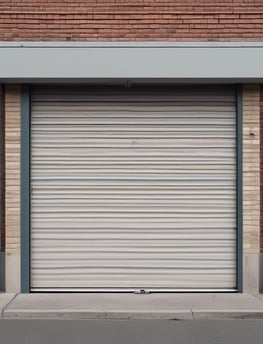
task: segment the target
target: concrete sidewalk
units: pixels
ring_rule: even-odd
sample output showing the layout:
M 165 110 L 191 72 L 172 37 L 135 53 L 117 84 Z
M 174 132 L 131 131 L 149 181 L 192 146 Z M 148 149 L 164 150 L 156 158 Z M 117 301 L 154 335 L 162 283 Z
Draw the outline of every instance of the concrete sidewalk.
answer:
M 133 294 L 105 294 L 101 293 L 79 294 L 64 293 L 60 294 L 51 293 L 41 294 L 6 294 L 0 294 L 0 300 L 1 318 L 14 318 L 67 319 L 163 319 L 183 320 L 204 319 L 263 319 L 263 296 L 259 295 L 239 294 L 203 294 L 199 293 L 191 294 L 182 293 L 178 294 L 145 294 L 141 295 Z

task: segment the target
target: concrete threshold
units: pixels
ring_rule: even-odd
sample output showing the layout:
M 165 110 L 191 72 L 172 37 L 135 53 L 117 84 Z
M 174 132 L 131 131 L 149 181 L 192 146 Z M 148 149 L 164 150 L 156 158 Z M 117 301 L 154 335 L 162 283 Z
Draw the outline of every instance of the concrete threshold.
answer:
M 117 294 L 93 293 L 81 294 L 65 293 L 61 294 L 55 293 L 47 293 L 45 294 L 19 294 L 6 299 L 1 304 L 1 297 L 7 294 L 0 294 L 0 306 L 2 306 L 2 318 L 7 319 L 24 319 L 26 318 L 43 319 L 121 319 L 125 320 L 132 319 L 158 319 L 181 320 L 210 319 L 263 319 L 263 299 L 260 295 L 242 294 L 218 294 L 186 293 L 174 294 L 170 293 L 162 294 Z

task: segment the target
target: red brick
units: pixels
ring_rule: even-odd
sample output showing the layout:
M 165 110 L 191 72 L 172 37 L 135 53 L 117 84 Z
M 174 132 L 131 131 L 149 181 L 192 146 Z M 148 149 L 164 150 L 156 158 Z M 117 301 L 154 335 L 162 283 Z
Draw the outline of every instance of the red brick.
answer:
M 203 41 L 220 40 L 263 40 L 263 0 L 202 0 L 165 0 L 126 0 L 120 1 L 112 0 L 6 0 L 0 2 L 0 22 L 1 28 L 7 28 L 0 31 L 0 40 L 67 40 L 70 33 L 74 31 L 73 40 L 124 40 L 166 40 L 171 41 L 182 40 L 199 40 Z M 97 28 L 101 29 L 94 36 L 94 32 Z

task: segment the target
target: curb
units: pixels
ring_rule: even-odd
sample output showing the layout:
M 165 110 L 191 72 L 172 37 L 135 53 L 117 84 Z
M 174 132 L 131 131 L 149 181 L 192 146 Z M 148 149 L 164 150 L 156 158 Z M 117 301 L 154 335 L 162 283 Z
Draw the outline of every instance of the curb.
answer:
M 197 311 L 190 311 L 192 310 L 175 312 L 176 311 L 168 312 L 125 312 L 111 311 L 107 312 L 99 311 L 52 311 L 54 312 L 41 310 L 32 312 L 33 311 L 22 310 L 16 311 L 14 310 L 10 311 L 6 310 L 3 314 L 2 319 L 52 319 L 75 320 L 134 320 L 138 319 L 165 320 L 186 320 L 217 319 L 230 319 L 237 320 L 254 319 L 263 320 L 263 312 L 253 311 L 254 310 L 246 311 Z

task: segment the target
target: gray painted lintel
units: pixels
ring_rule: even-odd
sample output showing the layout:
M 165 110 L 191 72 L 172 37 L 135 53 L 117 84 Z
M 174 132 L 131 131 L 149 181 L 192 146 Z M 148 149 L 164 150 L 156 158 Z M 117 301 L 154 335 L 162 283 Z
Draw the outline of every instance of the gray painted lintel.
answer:
M 60 78 L 51 77 L 49 78 L 45 77 L 39 78 L 31 78 L 25 77 L 21 78 L 17 77 L 11 78 L 0 78 L 0 81 L 4 84 L 68 84 L 72 85 L 76 84 L 95 85 L 126 85 L 128 81 L 131 86 L 135 85 L 148 84 L 161 85 L 204 84 L 217 84 L 215 85 L 224 84 L 234 85 L 243 83 L 250 84 L 258 84 L 263 83 L 263 78 L 234 78 L 230 79 L 222 78 L 221 79 L 215 78 L 152 78 L 83 78 L 70 78 L 66 77 Z
M 223 82 L 257 82 L 263 82 L 263 44 L 259 42 L 250 43 L 232 43 L 228 42 L 209 44 L 199 42 L 191 43 L 148 42 L 142 43 L 129 42 L 121 43 L 98 42 L 90 43 L 79 42 L 74 44 L 44 42 L 28 43 L 19 42 L 10 44 L 3 42 L 0 46 L 0 82 L 37 82 L 47 80 L 51 82 L 68 82 L 76 80 L 88 82 L 94 80 L 123 80 L 127 79 L 138 80 L 163 80 L 175 82 Z

